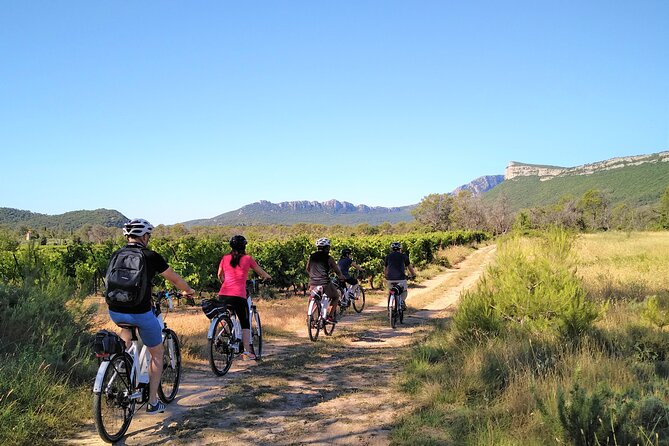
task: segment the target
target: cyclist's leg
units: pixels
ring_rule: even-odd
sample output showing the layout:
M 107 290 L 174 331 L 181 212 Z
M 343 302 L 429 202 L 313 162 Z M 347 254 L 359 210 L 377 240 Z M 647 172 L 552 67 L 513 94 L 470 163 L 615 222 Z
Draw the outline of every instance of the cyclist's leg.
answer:
M 247 354 L 251 354 L 252 350 L 250 344 L 251 333 L 250 326 L 250 315 L 249 310 L 248 303 L 246 299 L 239 299 L 241 303 L 239 307 L 235 307 L 236 314 L 239 320 L 242 331 L 242 341 L 244 349 Z
M 164 348 L 162 342 L 157 345 L 152 347 L 148 347 L 148 349 L 151 354 L 151 361 L 149 371 L 149 402 L 152 406 L 156 406 L 159 402 L 158 397 L 158 389 L 163 369 L 163 360 Z
M 163 359 L 162 328 L 158 320 L 151 310 L 145 313 L 137 314 L 119 313 L 110 311 L 110 317 L 116 324 L 123 323 L 133 325 L 139 327 L 139 335 L 142 341 L 147 347 L 151 355 L 151 361 L 149 371 L 149 402 L 154 406 L 158 400 L 157 392 L 162 372 Z
M 331 283 L 327 284 L 329 285 L 324 286 L 324 291 L 330 299 L 330 305 L 328 309 L 328 317 L 334 318 L 335 312 L 339 303 L 340 295 L 339 291 L 335 285 Z

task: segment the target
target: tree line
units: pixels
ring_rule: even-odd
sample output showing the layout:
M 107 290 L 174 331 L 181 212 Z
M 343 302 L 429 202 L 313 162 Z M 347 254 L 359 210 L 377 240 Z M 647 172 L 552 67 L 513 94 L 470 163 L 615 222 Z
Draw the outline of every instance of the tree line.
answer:
M 441 231 L 454 230 L 467 230 L 484 231 L 497 235 L 506 233 L 513 229 L 527 230 L 532 229 L 545 229 L 557 226 L 578 231 L 635 230 L 654 230 L 669 229 L 669 186 L 655 205 L 635 206 L 629 203 L 613 203 L 607 191 L 594 188 L 587 191 L 580 197 L 565 195 L 554 203 L 520 210 L 514 211 L 509 199 L 503 195 L 491 203 L 485 202 L 481 196 L 475 196 L 466 190 L 456 195 L 448 194 L 431 194 L 423 198 L 416 208 L 412 212 L 417 221 L 428 229 Z
M 125 244 L 122 237 L 98 243 L 76 240 L 66 245 L 41 245 L 34 243 L 21 243 L 0 231 L 0 281 L 9 284 L 23 283 L 29 273 L 35 276 L 30 279 L 34 283 L 56 276 L 62 276 L 73 280 L 78 291 L 83 296 L 101 291 L 108 261 L 113 251 Z M 391 241 L 400 241 L 414 264 L 420 267 L 434 261 L 438 250 L 454 245 L 478 243 L 489 238 L 489 234 L 482 231 L 442 231 L 425 233 L 381 234 L 362 236 L 338 235 L 332 236 L 332 253 L 336 258 L 343 247 L 351 249 L 353 258 L 365 271 L 365 278 L 372 286 L 380 280 L 383 269 L 383 258 L 389 251 Z M 179 236 L 154 236 L 151 241 L 151 248 L 163 255 L 171 266 L 195 288 L 207 292 L 217 292 L 219 285 L 216 274 L 219 261 L 223 254 L 229 252 L 228 237 L 222 234 L 203 236 L 189 235 Z M 314 238 L 303 234 L 286 238 L 256 241 L 251 238 L 247 250 L 274 279 L 273 285 L 280 289 L 305 290 L 308 279 L 305 267 L 309 254 L 315 250 Z M 163 286 L 159 277 L 156 286 Z

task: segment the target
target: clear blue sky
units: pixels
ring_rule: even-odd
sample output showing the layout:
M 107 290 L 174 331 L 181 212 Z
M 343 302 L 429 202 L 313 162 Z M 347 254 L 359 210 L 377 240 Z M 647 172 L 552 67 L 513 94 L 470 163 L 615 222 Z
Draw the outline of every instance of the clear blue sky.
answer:
M 445 193 L 482 175 L 503 174 L 509 160 L 569 167 L 615 157 L 669 150 L 669 0 L 545 1 L 198 1 L 72 2 L 5 0 L 0 3 L 0 205 L 54 215 L 73 210 L 107 208 L 162 224 L 212 217 L 262 199 L 273 201 L 337 199 L 376 207 L 415 204 L 430 193 Z

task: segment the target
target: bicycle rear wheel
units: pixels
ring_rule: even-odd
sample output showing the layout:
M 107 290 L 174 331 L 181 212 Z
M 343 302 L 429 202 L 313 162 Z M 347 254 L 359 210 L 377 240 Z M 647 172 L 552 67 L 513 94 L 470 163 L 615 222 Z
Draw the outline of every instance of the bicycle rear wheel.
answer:
M 165 337 L 163 341 L 164 352 L 163 355 L 163 369 L 160 383 L 158 391 L 159 396 L 163 402 L 168 403 L 172 402 L 175 398 L 179 388 L 181 373 L 181 358 L 179 341 L 175 332 L 170 329 L 164 329 Z
M 327 321 L 327 312 L 323 316 L 323 331 L 327 336 L 331 336 L 333 332 L 335 327 L 335 323 Z M 340 305 L 337 305 L 332 312 L 334 320 L 337 320 L 338 310 L 338 306 Z
M 258 360 L 261 359 L 262 353 L 262 331 L 260 319 L 258 312 L 255 309 L 251 323 L 251 345 L 253 352 Z
M 310 341 L 317 341 L 321 327 L 320 302 L 313 301 L 313 302 L 309 302 L 311 306 L 313 303 L 313 309 L 311 314 L 307 316 L 307 323 Z
M 388 313 L 389 321 L 391 328 L 395 328 L 397 323 L 398 314 L 397 307 L 397 300 L 395 296 L 391 293 L 388 298 Z
M 119 354 L 113 356 L 108 365 L 103 377 L 101 391 L 93 394 L 93 413 L 98 434 L 106 442 L 113 443 L 121 439 L 127 431 L 135 410 L 135 401 L 130 399 L 132 392 L 132 387 L 129 375 L 131 368 L 132 360 L 128 354 L 124 352 L 123 356 Z
M 354 285 L 353 294 L 354 294 L 353 303 L 354 310 L 358 313 L 362 312 L 364 308 L 365 304 L 365 294 L 364 290 L 360 284 Z
M 212 371 L 220 377 L 227 373 L 232 363 L 233 357 L 233 352 L 232 345 L 233 341 L 232 328 L 232 322 L 228 316 L 223 315 L 217 317 L 215 324 L 215 328 L 213 336 L 209 341 L 209 358 Z

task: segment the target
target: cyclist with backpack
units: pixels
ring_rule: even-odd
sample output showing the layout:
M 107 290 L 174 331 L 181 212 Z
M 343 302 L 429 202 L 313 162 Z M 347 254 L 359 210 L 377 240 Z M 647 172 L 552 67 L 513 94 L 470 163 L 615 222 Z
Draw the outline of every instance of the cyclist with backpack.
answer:
M 396 284 L 402 285 L 404 291 L 401 296 L 403 309 L 406 307 L 407 289 L 407 279 L 406 270 L 408 269 L 412 277 L 415 277 L 415 272 L 410 262 L 409 256 L 402 252 L 401 242 L 392 242 L 390 246 L 392 251 L 384 258 L 384 276 L 387 280 L 387 284 L 389 289 Z
M 180 290 L 184 296 L 192 296 L 195 292 L 182 277 L 175 272 L 161 255 L 147 247 L 154 227 L 145 219 L 134 219 L 123 225 L 123 234 L 127 239 L 127 244 L 113 254 L 109 263 L 105 280 L 106 285 L 105 298 L 108 305 L 110 318 L 114 323 L 134 326 L 138 327 L 139 335 L 151 354 L 151 360 L 149 372 L 149 402 L 147 406 L 147 413 L 163 413 L 166 407 L 159 399 L 157 393 L 163 367 L 162 327 L 152 309 L 151 281 L 158 273 Z M 122 328 L 120 336 L 124 340 L 126 347 L 131 345 L 132 331 L 126 328 Z
M 251 335 L 249 315 L 249 308 L 247 300 L 246 285 L 249 270 L 252 270 L 265 280 L 269 280 L 273 278 L 257 264 L 254 258 L 245 252 L 247 241 L 243 235 L 234 235 L 229 242 L 231 252 L 223 256 L 218 267 L 218 277 L 221 283 L 221 287 L 218 296 L 221 302 L 232 307 L 240 323 L 242 330 L 242 341 L 244 348 L 243 359 L 255 360 L 256 356 L 251 349 L 250 343 Z
M 310 290 L 317 286 L 323 286 L 324 292 L 330 299 L 330 306 L 328 310 L 327 322 L 336 323 L 334 316 L 334 311 L 336 310 L 340 296 L 339 289 L 330 281 L 330 273 L 334 271 L 342 284 L 345 283 L 345 278 L 333 257 L 329 254 L 330 250 L 330 240 L 327 238 L 319 238 L 316 242 L 317 251 L 311 254 L 306 265 L 306 269 L 309 276 L 309 284 Z

